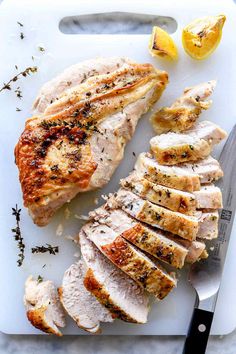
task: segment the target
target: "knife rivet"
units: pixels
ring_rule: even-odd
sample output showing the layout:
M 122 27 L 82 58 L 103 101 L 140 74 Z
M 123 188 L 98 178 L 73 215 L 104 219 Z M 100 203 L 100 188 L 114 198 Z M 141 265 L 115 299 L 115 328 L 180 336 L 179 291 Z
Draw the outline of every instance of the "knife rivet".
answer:
M 201 324 L 198 326 L 198 330 L 201 332 L 205 332 L 206 328 L 207 327 L 203 324 Z

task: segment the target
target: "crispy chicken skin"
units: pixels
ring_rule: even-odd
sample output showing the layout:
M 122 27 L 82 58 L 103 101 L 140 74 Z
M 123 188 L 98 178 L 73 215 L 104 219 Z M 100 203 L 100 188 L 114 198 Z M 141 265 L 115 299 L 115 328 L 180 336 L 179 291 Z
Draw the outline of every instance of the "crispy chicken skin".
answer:
M 106 184 L 123 157 L 124 147 L 133 134 L 138 120 L 156 101 L 160 96 L 166 85 L 168 78 L 167 73 L 156 70 L 151 64 L 138 64 L 126 59 L 117 58 L 117 65 L 110 66 L 110 70 L 104 73 L 104 69 L 99 59 L 96 66 L 93 62 L 93 70 L 91 75 L 78 75 L 78 82 L 63 91 L 56 86 L 55 91 L 60 95 L 51 99 L 51 104 L 46 100 L 42 93 L 35 106 L 36 111 L 41 112 L 27 120 L 24 130 L 15 149 L 15 157 L 23 193 L 24 204 L 29 210 L 34 222 L 40 226 L 46 225 L 57 209 L 70 200 L 78 193 L 101 187 Z M 48 85 L 46 92 L 50 92 Z M 60 75 L 58 81 L 62 80 Z

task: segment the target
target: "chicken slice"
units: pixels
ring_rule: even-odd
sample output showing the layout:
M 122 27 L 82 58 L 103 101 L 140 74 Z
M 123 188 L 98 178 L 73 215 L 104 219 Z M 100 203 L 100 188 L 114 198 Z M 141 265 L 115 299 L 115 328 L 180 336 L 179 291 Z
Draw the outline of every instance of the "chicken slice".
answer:
M 197 203 L 197 199 L 194 194 L 187 192 L 182 191 L 153 183 L 145 178 L 140 176 L 134 171 L 126 178 L 122 179 L 120 183 L 122 187 L 131 191 L 137 195 L 151 202 L 165 207 L 171 210 L 190 215 L 196 211 Z
M 142 199 L 131 192 L 124 189 L 120 189 L 117 194 L 115 198 L 119 206 L 126 212 L 133 217 L 150 225 L 170 232 L 177 235 L 190 240 L 194 240 L 198 231 L 198 217 L 190 216 L 176 212 L 174 212 L 145 200 Z
M 196 161 L 200 159 L 206 158 L 211 152 L 214 145 L 219 143 L 219 142 L 226 137 L 227 133 L 214 123 L 207 121 L 203 121 L 195 125 L 193 129 L 189 130 L 184 133 L 174 133 L 172 132 L 153 137 L 150 141 L 152 151 L 159 164 L 172 165 L 184 162 L 192 161 Z
M 139 118 L 153 105 L 160 96 L 166 85 L 168 78 L 167 73 L 156 70 L 151 64 L 138 64 L 126 59 L 119 59 L 116 66 L 113 58 L 108 70 L 101 70 L 101 59 L 97 60 L 97 70 L 93 61 L 91 67 L 92 74 L 88 75 L 88 64 L 83 63 L 72 69 L 68 69 L 65 73 L 46 85 L 40 94 L 34 107 L 41 113 L 27 120 L 25 128 L 15 149 L 16 163 L 19 169 L 20 178 L 23 194 L 24 204 L 28 209 L 35 223 L 41 226 L 46 225 L 57 209 L 80 192 L 102 187 L 109 181 L 113 173 L 123 157 L 125 145 L 132 136 Z M 78 75 L 71 88 L 65 88 L 66 74 L 70 77 L 78 68 Z M 49 96 L 56 100 L 49 104 L 45 96 L 51 89 L 54 93 Z M 55 81 L 55 93 L 53 86 Z
M 204 252 L 205 252 L 206 246 L 204 242 L 186 240 L 176 235 L 158 229 L 152 228 L 141 222 L 139 222 L 132 218 L 120 209 L 112 209 L 113 205 L 112 196 L 106 204 L 96 209 L 89 214 L 92 219 L 102 224 L 104 224 L 110 227 L 117 233 L 142 250 L 160 260 L 176 268 L 182 268 L 185 262 L 192 263 L 196 262 L 202 257 Z
M 107 259 L 91 241 L 85 235 L 82 230 L 79 235 L 79 239 L 82 255 L 88 269 L 84 279 L 84 284 L 87 290 L 93 294 L 103 306 L 104 306 L 111 312 L 113 316 L 121 319 L 127 322 L 138 323 L 146 323 L 149 309 L 148 302 L 148 298 L 143 289 L 127 275 L 115 266 Z
M 201 239 L 206 239 L 210 240 L 218 237 L 218 227 L 219 215 L 218 211 L 213 211 L 215 212 L 210 212 L 202 213 L 199 224 L 199 229 L 197 235 L 198 238 Z
M 120 183 L 122 187 L 131 191 L 135 194 L 155 204 L 163 206 L 168 209 L 189 215 L 195 214 L 196 209 L 217 209 L 222 208 L 222 195 L 221 190 L 217 187 L 213 185 L 202 185 L 199 191 L 194 191 L 191 193 L 160 185 L 154 183 L 139 175 L 134 170 L 128 177 L 121 179 Z
M 164 262 L 169 264 L 177 268 L 181 268 L 183 267 L 188 250 L 172 239 L 169 239 L 170 233 L 157 229 L 152 228 L 145 224 L 136 220 L 131 217 L 121 209 L 113 209 L 113 197 L 111 197 L 106 204 L 89 213 L 91 219 L 108 226 L 119 235 L 120 235 L 139 248 Z
M 99 249 L 107 258 L 128 275 L 142 287 L 150 293 L 157 297 L 158 299 L 162 299 L 167 296 L 172 289 L 176 286 L 176 281 L 173 274 L 169 274 L 158 264 L 156 264 L 152 261 L 143 253 L 133 246 L 118 234 L 106 225 L 97 223 L 89 222 L 82 229 L 86 235 Z
M 212 102 L 206 99 L 212 94 L 217 82 L 214 80 L 208 82 L 204 83 L 185 89 L 183 94 L 180 98 L 175 101 L 171 107 L 165 107 L 161 109 L 152 115 L 151 120 L 154 130 L 159 134 L 166 133 L 170 131 L 175 132 L 180 132 L 191 128 L 201 113 L 202 109 L 208 109 Z
M 113 319 L 109 311 L 97 301 L 95 297 L 89 292 L 85 288 L 83 283 L 84 277 L 87 271 L 86 266 L 82 260 L 81 260 L 76 263 L 71 265 L 66 271 L 63 277 L 62 285 L 58 292 L 59 292 L 60 300 L 63 306 L 66 311 L 73 319 L 77 324 L 81 328 L 91 333 L 98 333 L 100 330 L 100 322 L 112 322 Z
M 163 185 L 171 188 L 175 188 L 184 191 L 191 192 L 200 190 L 200 183 L 204 184 L 208 184 L 216 181 L 223 176 L 223 172 L 220 166 L 218 161 L 210 156 L 193 164 L 190 163 L 180 164 L 176 166 L 167 166 L 161 165 L 148 153 L 141 153 L 138 158 L 135 165 L 135 169 L 139 176 L 143 177 L 147 179 L 153 183 Z
M 178 165 L 180 167 L 187 172 L 187 171 L 190 173 L 194 173 L 198 175 L 202 184 L 207 184 L 212 183 L 223 177 L 223 172 L 218 161 L 209 155 L 207 158 L 199 161 L 193 164 L 189 163 Z
M 146 153 L 141 153 L 138 158 L 135 165 L 135 169 L 138 174 L 143 177 L 154 183 L 166 186 L 171 188 L 175 188 L 184 191 L 190 192 L 200 189 L 200 178 L 198 174 L 188 168 L 183 168 L 180 166 L 168 166 L 160 165 L 150 154 Z
M 199 191 L 194 191 L 193 193 L 196 199 L 198 209 L 219 209 L 223 207 L 222 200 L 222 194 L 221 189 L 217 187 L 211 184 L 211 185 L 202 185 Z
M 32 276 L 29 276 L 26 281 L 25 285 L 25 289 L 24 302 L 27 312 L 27 317 L 33 326 L 41 330 L 46 333 L 53 334 L 58 336 L 62 336 L 62 334 L 58 328 L 59 327 L 65 327 L 65 319 L 64 312 L 62 307 L 58 296 L 57 291 L 52 281 L 40 281 L 34 280 Z
M 174 241 L 179 243 L 184 247 L 188 249 L 187 257 L 186 258 L 186 262 L 191 264 L 196 262 L 204 258 L 204 259 L 208 257 L 208 254 L 206 250 L 206 245 L 205 243 L 198 240 L 192 241 L 181 239 L 181 238 L 177 236 L 173 236 L 172 238 Z

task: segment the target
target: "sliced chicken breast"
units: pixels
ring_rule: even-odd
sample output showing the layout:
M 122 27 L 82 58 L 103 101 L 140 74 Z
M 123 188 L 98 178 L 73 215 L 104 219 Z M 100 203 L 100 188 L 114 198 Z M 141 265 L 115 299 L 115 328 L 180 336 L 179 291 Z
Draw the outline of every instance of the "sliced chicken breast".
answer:
M 179 98 L 169 107 L 165 107 L 161 109 L 152 115 L 151 120 L 154 130 L 159 134 L 166 133 L 170 131 L 175 132 L 181 132 L 188 129 L 192 127 L 195 122 L 198 118 L 203 108 L 204 110 L 208 109 L 212 102 L 206 99 L 212 94 L 217 82 L 214 80 L 208 82 L 204 83 L 188 88 L 184 90 L 184 94 Z
M 171 211 L 167 209 L 142 199 L 131 192 L 124 189 L 120 189 L 117 194 L 116 199 L 117 202 L 122 209 L 130 215 L 138 220 L 146 223 L 153 226 L 173 233 L 190 240 L 194 240 L 198 231 L 198 221 L 197 217 L 187 215 Z
M 172 188 L 166 187 L 161 185 L 155 184 L 143 177 L 137 174 L 134 170 L 129 176 L 121 180 L 120 183 L 122 187 L 131 191 L 135 194 L 155 204 L 163 206 L 171 210 L 190 215 L 194 214 L 196 211 L 196 209 L 217 209 L 222 208 L 222 195 L 221 190 L 217 187 L 213 185 L 202 185 L 199 191 L 195 191 L 191 193 L 182 191 Z
M 59 292 L 60 300 L 65 310 L 73 319 L 77 324 L 81 328 L 91 333 L 98 333 L 100 330 L 100 322 L 114 322 L 111 313 L 103 306 L 97 300 L 90 292 L 86 290 L 83 283 L 86 272 L 87 271 L 86 266 L 82 260 L 81 260 L 76 263 L 71 265 L 66 271 L 63 277 L 62 285 L 58 292 Z
M 190 135 L 192 136 L 196 135 L 199 139 L 203 139 L 209 143 L 211 145 L 215 145 L 219 143 L 224 139 L 227 137 L 227 133 L 220 127 L 214 123 L 210 121 L 203 121 L 196 123 L 193 127 L 185 132 L 185 133 Z
M 214 145 L 217 144 L 226 137 L 227 133 L 220 128 L 220 127 L 213 123 L 208 121 L 204 121 L 196 124 L 192 129 L 187 131 L 183 133 L 174 133 L 172 132 L 153 137 L 150 141 L 152 151 L 159 164 L 172 165 L 184 162 L 192 161 L 196 161 L 200 159 L 206 158 L 211 152 Z
M 121 269 L 142 287 L 155 296 L 160 299 L 162 299 L 169 294 L 169 293 L 176 285 L 176 281 L 173 274 L 171 275 L 166 272 L 161 266 L 151 261 L 147 256 L 132 245 L 109 227 L 107 225 L 89 222 L 82 229 L 85 234 L 114 265 Z
M 190 192 L 200 189 L 200 178 L 198 174 L 188 168 L 182 168 L 179 166 L 165 166 L 158 163 L 150 154 L 146 153 L 141 153 L 138 158 L 135 165 L 135 169 L 137 173 L 152 182 L 156 184 L 164 185 L 168 187 Z
M 223 172 L 217 160 L 210 156 L 206 157 L 208 158 L 199 161 L 193 164 L 189 163 L 178 165 L 180 167 L 186 172 L 189 171 L 189 173 L 194 173 L 198 175 L 202 184 L 207 184 L 212 183 L 223 177 Z
M 103 306 L 104 306 L 112 313 L 113 317 L 116 317 L 128 322 L 137 323 L 146 323 L 149 308 L 148 303 L 148 298 L 144 291 L 136 282 L 110 262 L 86 236 L 83 232 L 80 232 L 79 239 L 82 255 L 88 269 L 84 279 L 84 284 L 87 290 L 93 294 Z
M 199 224 L 199 228 L 197 236 L 200 239 L 206 239 L 210 240 L 218 237 L 218 227 L 219 215 L 218 211 L 213 211 L 215 212 L 210 212 L 202 213 L 202 215 Z
M 145 224 L 137 221 L 129 216 L 123 211 L 119 209 L 113 209 L 106 204 L 103 206 L 90 213 L 90 218 L 102 224 L 109 225 L 116 233 L 147 253 L 164 262 L 167 263 L 176 268 L 182 268 L 185 262 L 189 262 L 191 263 L 197 261 L 206 247 L 203 242 L 185 240 L 178 236 L 164 231 L 149 227 Z
M 173 239 L 176 242 L 178 242 L 186 248 L 188 249 L 187 257 L 186 258 L 186 262 L 191 264 L 196 262 L 204 258 L 204 259 L 208 257 L 208 254 L 206 250 L 206 244 L 203 242 L 197 240 L 190 242 L 192 241 L 182 239 L 175 236 L 174 235 Z
M 24 204 L 28 209 L 35 223 L 40 226 L 46 225 L 55 212 L 59 208 L 66 202 L 74 198 L 77 193 L 101 187 L 107 183 L 123 157 L 125 145 L 132 136 L 138 120 L 159 98 L 167 83 L 168 77 L 166 73 L 156 70 L 151 64 L 137 64 L 128 59 L 119 58 L 115 64 L 114 57 L 109 64 L 102 69 L 102 60 L 92 61 L 90 74 L 88 74 L 88 63 L 83 63 L 68 70 L 45 86 L 36 101 L 35 110 L 41 113 L 27 120 L 25 128 L 15 149 L 16 163 L 19 169 L 19 176 L 23 192 Z M 74 79 L 70 80 L 76 70 L 79 70 Z M 65 82 L 73 82 L 73 84 L 66 86 Z M 51 97 L 48 105 L 47 95 Z
M 62 336 L 62 334 L 58 327 L 65 327 L 65 319 L 64 312 L 62 307 L 58 296 L 57 291 L 52 281 L 42 281 L 34 280 L 32 276 L 29 276 L 25 283 L 25 289 L 24 302 L 26 309 L 27 313 L 27 317 L 33 326 L 42 331 L 49 334 L 54 334 L 58 336 Z
M 211 184 L 211 185 L 202 185 L 199 191 L 194 191 L 193 193 L 196 199 L 198 209 L 219 209 L 223 207 L 222 200 L 222 194 L 221 189 L 217 187 Z
M 138 174 L 143 177 L 156 184 L 160 184 L 171 188 L 175 188 L 181 190 L 191 192 L 200 190 L 200 183 L 204 184 L 208 184 L 216 181 L 223 176 L 223 172 L 220 166 L 218 161 L 210 156 L 193 164 L 190 163 L 180 164 L 176 166 L 166 166 L 158 164 L 158 162 L 154 160 L 150 154 L 146 153 L 141 153 L 138 158 L 135 165 L 135 169 Z
M 143 198 L 148 200 L 153 203 L 163 206 L 173 211 L 191 215 L 196 211 L 197 201 L 195 195 L 191 193 L 182 191 L 164 186 L 157 184 L 155 184 L 139 175 L 134 171 L 126 178 L 122 179 L 120 183 L 122 187 L 129 190 Z

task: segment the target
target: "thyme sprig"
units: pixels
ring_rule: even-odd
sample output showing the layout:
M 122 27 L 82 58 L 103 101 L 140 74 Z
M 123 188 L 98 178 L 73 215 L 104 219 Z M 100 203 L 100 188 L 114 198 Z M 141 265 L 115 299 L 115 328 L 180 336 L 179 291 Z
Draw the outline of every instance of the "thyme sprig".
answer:
M 17 263 L 19 267 L 22 265 L 25 257 L 24 254 L 25 247 L 23 238 L 21 233 L 20 226 L 20 217 L 21 209 L 18 209 L 18 206 L 17 203 L 15 208 L 12 208 L 12 215 L 14 215 L 16 219 L 16 227 L 11 230 L 13 232 L 15 240 L 19 243 L 18 244 L 19 251 Z
M 32 66 L 34 67 L 28 67 L 24 70 L 20 72 L 12 78 L 6 83 L 3 83 L 3 85 L 0 89 L 0 93 L 1 92 L 4 90 L 11 90 L 11 84 L 17 81 L 21 76 L 24 77 L 25 77 L 31 74 L 32 73 L 36 73 L 38 69 L 36 66 Z M 18 92 L 18 87 L 16 91 L 16 95 Z
M 44 253 L 49 252 L 49 254 L 56 255 L 59 251 L 59 247 L 57 246 L 53 246 L 49 244 L 46 244 L 46 246 L 38 246 L 31 248 L 31 250 L 33 254 L 36 253 Z

